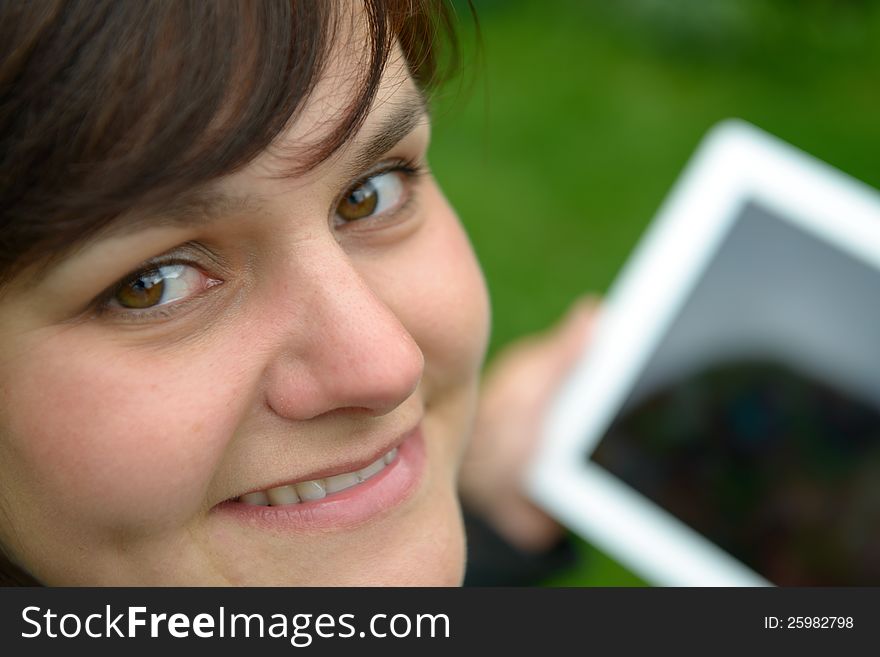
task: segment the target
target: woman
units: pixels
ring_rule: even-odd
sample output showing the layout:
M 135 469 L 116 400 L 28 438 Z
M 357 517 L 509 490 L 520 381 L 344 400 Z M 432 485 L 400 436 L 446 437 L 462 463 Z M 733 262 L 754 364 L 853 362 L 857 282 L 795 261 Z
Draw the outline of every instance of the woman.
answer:
M 426 167 L 429 127 L 425 96 L 435 80 L 437 30 L 451 25 L 445 9 L 435 2 L 394 2 L 124 3 L 108 2 L 4 3 L 0 118 L 3 146 L 0 278 L 0 530 L 5 580 L 65 585 L 243 584 L 247 585 L 458 584 L 463 574 L 464 545 L 457 494 L 459 468 L 477 411 L 479 375 L 490 325 L 486 289 L 467 237 Z M 505 534 L 525 547 L 540 547 L 554 536 L 553 525 L 515 496 L 514 475 L 547 392 L 583 336 L 588 313 L 580 312 L 560 334 L 511 355 L 480 414 L 477 445 L 462 488 Z M 498 441 L 517 443 L 504 460 L 494 458 Z M 546 381 L 518 392 L 510 381 L 535 381 L 535 372 Z

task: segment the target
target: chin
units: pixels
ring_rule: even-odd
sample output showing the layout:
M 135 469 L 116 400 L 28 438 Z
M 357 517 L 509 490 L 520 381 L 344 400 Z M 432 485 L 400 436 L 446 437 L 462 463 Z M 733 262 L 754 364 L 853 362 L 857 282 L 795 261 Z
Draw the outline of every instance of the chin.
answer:
M 407 523 L 403 531 L 395 533 L 395 539 L 387 538 L 383 547 L 371 551 L 372 556 L 364 556 L 365 562 L 358 570 L 349 571 L 353 577 L 347 581 L 336 581 L 339 585 L 356 586 L 456 587 L 461 585 L 464 577 L 466 548 L 464 529 L 459 504 L 454 493 L 440 503 L 430 505 L 429 513 L 420 514 L 416 522 Z

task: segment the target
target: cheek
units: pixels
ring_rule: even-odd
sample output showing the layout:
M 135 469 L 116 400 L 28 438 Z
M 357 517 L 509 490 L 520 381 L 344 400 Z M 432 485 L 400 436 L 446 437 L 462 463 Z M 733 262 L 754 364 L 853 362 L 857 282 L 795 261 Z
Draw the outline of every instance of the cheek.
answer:
M 426 223 L 413 239 L 371 266 L 377 268 L 370 275 L 372 287 L 392 309 L 422 350 L 425 360 L 422 389 L 426 406 L 436 422 L 435 440 L 428 444 L 429 452 L 448 466 L 448 475 L 454 477 L 472 427 L 476 406 L 480 371 L 487 347 L 490 324 L 490 307 L 485 281 L 468 238 L 458 219 L 437 189 L 431 196 L 431 211 Z
M 156 528 L 164 522 L 174 523 L 193 514 L 204 502 L 204 491 L 227 438 L 235 429 L 227 403 L 236 397 L 235 375 L 221 370 L 216 360 L 200 357 L 164 359 L 161 354 L 113 347 L 113 341 L 88 340 L 79 335 L 75 346 L 61 334 L 39 341 L 19 368 L 3 373 L 7 397 L 2 425 L 3 471 L 15 468 L 20 487 L 17 493 L 30 496 L 32 504 L 63 509 L 73 517 L 116 527 Z
M 396 296 L 400 299 L 395 310 L 423 351 L 426 363 L 425 382 L 435 390 L 469 384 L 478 376 L 487 346 L 490 322 L 489 302 L 485 281 L 468 238 L 458 219 L 438 190 L 431 198 L 432 216 L 405 254 L 393 279 L 400 285 Z

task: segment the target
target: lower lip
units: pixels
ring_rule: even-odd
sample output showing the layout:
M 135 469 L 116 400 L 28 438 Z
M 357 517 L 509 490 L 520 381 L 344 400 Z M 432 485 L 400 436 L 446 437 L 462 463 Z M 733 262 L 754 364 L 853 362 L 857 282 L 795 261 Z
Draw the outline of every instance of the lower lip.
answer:
M 279 506 L 257 506 L 229 500 L 215 507 L 216 512 L 258 528 L 275 531 L 301 531 L 351 528 L 368 522 L 386 514 L 409 498 L 416 489 L 424 471 L 425 449 L 421 426 L 410 432 L 398 448 L 397 458 L 379 473 L 362 483 L 319 500 Z

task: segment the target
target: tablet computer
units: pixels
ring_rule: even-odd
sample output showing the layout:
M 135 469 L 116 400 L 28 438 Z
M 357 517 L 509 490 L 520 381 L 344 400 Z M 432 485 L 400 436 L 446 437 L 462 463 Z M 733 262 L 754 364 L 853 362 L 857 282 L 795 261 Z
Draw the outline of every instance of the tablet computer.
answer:
M 606 298 L 592 341 L 558 395 L 545 421 L 541 446 L 527 483 L 535 500 L 568 526 L 655 585 L 880 585 L 880 193 L 742 121 L 728 121 L 713 129 L 698 150 Z

